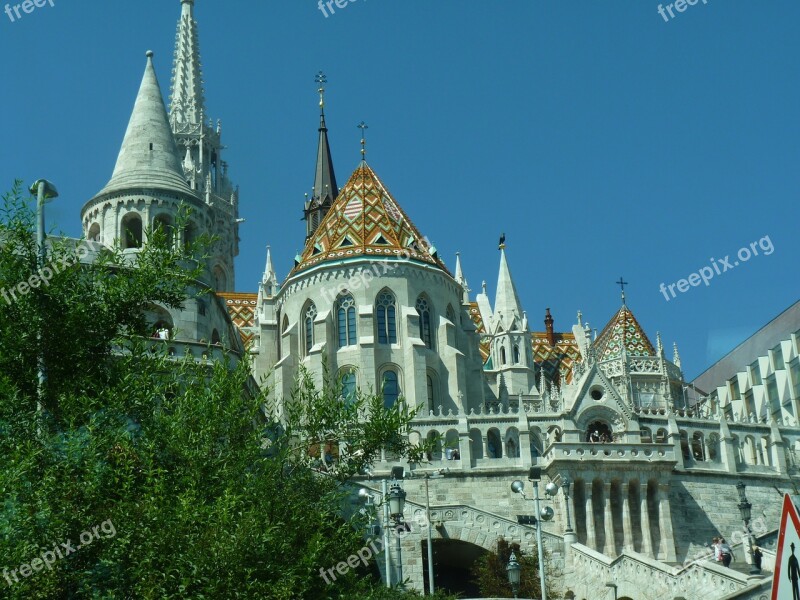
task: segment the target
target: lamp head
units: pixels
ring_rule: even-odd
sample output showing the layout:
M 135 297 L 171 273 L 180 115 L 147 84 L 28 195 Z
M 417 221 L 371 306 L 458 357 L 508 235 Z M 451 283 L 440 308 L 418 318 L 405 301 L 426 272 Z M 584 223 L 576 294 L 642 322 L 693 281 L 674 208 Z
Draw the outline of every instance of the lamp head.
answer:
M 371 493 L 365 488 L 360 488 L 358 492 L 358 496 L 359 500 L 369 503 L 371 502 L 373 498 Z
M 546 522 L 552 520 L 554 516 L 554 511 L 552 507 L 548 506 L 545 506 L 541 508 L 540 514 L 541 520 Z
M 517 560 L 514 552 L 512 550 L 506 569 L 509 582 L 512 586 L 512 588 L 516 588 L 520 584 L 521 566 Z
M 390 513 L 392 517 L 398 520 L 402 518 L 406 497 L 406 493 L 395 480 L 389 489 L 386 500 L 389 502 Z
M 515 493 L 523 493 L 524 489 L 524 483 L 520 480 L 516 480 L 512 482 L 511 486 L 511 490 Z
M 558 487 L 555 483 L 551 481 L 545 487 L 545 492 L 547 496 L 553 497 L 557 495 L 558 493 L 559 488 Z
M 44 179 L 39 179 L 34 182 L 29 189 L 30 193 L 35 196 L 38 196 L 40 187 L 43 187 L 43 193 L 45 202 L 49 201 L 55 198 L 59 195 L 54 184 Z

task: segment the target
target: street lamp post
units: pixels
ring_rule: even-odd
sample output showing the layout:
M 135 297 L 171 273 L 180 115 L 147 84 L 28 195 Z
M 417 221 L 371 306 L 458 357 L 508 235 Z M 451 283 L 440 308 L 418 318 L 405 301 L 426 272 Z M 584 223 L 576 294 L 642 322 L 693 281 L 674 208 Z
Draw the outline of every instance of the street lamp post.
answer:
M 517 560 L 514 552 L 512 551 L 506 568 L 508 580 L 512 588 L 515 600 L 517 597 L 521 575 L 521 566 Z
M 46 263 L 45 228 L 45 204 L 58 196 L 57 190 L 54 184 L 44 179 L 39 179 L 32 184 L 29 191 L 37 196 L 37 231 L 38 269 L 42 269 Z M 44 414 L 44 398 L 46 379 L 46 369 L 44 357 L 44 349 L 42 345 L 42 321 L 38 334 L 40 347 L 37 360 L 38 388 L 37 411 L 41 419 Z
M 367 506 L 376 508 L 382 505 L 383 509 L 382 531 L 383 537 L 383 547 L 385 563 L 385 573 L 386 587 L 391 589 L 391 565 L 389 551 L 389 507 L 385 500 L 387 496 L 387 488 L 388 482 L 384 479 L 382 482 L 381 501 L 376 503 L 371 493 L 365 488 L 361 488 L 358 493 L 359 497 L 366 502 Z
M 571 482 L 569 478 L 566 476 L 562 478 L 561 488 L 563 492 L 565 501 L 565 505 L 566 527 L 565 532 L 572 532 L 570 517 L 569 494 Z
M 551 519 L 553 515 L 552 509 L 547 506 L 545 510 L 541 510 L 540 503 L 538 484 L 541 478 L 541 469 L 536 467 L 531 467 L 529 473 L 529 480 L 532 483 L 534 491 L 534 500 L 536 516 L 536 527 L 539 569 L 541 593 L 541 600 L 547 600 L 546 591 L 546 585 L 542 536 L 542 521 Z M 527 498 L 524 492 L 524 483 L 519 480 L 515 480 L 511 485 L 512 492 L 521 494 L 523 498 Z
M 393 480 L 387 497 L 390 514 L 395 524 L 397 568 L 397 582 L 399 586 L 403 581 L 402 569 L 401 546 L 401 537 L 399 534 L 400 528 L 405 526 L 402 519 L 406 496 L 406 492 L 402 489 L 396 479 Z
M 432 597 L 434 593 L 434 568 L 433 561 L 432 538 L 432 528 L 430 508 L 429 485 L 429 479 L 436 479 L 445 477 L 442 470 L 438 470 L 431 473 L 425 473 L 426 503 L 427 533 L 428 574 L 429 584 L 429 593 Z
M 756 566 L 753 551 L 753 546 L 749 524 L 751 517 L 752 504 L 748 502 L 745 491 L 747 486 L 740 480 L 736 486 L 740 501 L 738 505 L 745 529 L 745 533 L 747 540 L 747 548 L 751 564 L 750 575 L 760 575 L 761 569 Z

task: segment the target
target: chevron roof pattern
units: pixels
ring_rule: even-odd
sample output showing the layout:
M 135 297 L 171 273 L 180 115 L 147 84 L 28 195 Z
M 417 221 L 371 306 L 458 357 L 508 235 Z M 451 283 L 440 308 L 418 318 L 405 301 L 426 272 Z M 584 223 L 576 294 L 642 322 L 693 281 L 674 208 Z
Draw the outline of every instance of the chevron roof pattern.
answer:
M 325 262 L 365 256 L 378 258 L 387 256 L 415 260 L 434 265 L 449 273 L 432 248 L 391 195 L 371 167 L 363 161 L 354 172 L 325 216 L 317 229 L 308 240 L 293 273 Z
M 250 293 L 229 293 L 219 292 L 216 294 L 223 299 L 226 305 L 228 312 L 240 335 L 245 349 L 250 350 L 253 346 L 255 334 L 255 313 L 257 305 L 258 294 Z
M 596 360 L 602 361 L 621 357 L 623 345 L 628 356 L 656 356 L 655 349 L 631 311 L 624 304 L 618 312 L 608 323 L 593 344 L 596 352 Z

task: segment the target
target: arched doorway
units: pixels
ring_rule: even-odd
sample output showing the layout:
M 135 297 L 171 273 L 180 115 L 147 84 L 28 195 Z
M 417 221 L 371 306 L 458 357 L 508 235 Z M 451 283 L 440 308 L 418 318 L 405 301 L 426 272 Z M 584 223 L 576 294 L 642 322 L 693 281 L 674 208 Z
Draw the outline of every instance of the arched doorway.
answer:
M 474 562 L 488 552 L 484 548 L 468 542 L 450 539 L 434 539 L 433 546 L 434 580 L 435 588 L 453 594 L 460 593 L 462 597 L 471 598 L 480 597 L 480 590 L 472 580 L 471 570 Z M 428 590 L 428 563 L 427 540 L 423 540 L 421 544 L 425 590 Z
M 606 422 L 597 420 L 599 421 L 593 421 L 587 428 L 585 435 L 585 441 L 592 443 L 605 443 L 613 441 L 613 436 L 611 427 Z

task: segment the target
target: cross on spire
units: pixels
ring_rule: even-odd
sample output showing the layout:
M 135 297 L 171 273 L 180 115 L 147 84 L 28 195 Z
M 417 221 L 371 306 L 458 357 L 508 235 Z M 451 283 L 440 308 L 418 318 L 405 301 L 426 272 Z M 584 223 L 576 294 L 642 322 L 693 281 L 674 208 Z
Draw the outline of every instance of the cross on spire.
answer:
M 619 280 L 620 281 L 614 282 L 621 287 L 621 298 L 624 306 L 626 302 L 626 299 L 624 289 L 625 285 L 628 285 L 628 282 L 625 282 L 623 278 L 621 276 Z
M 319 105 L 322 113 L 324 110 L 324 103 L 325 85 L 327 82 L 327 78 L 323 71 L 320 70 L 318 74 L 315 77 L 315 81 L 318 85 L 318 92 L 320 96 L 320 101 Z
M 362 161 L 366 161 L 366 129 L 368 129 L 368 124 L 367 126 L 363 120 L 357 127 L 361 130 L 361 149 Z

